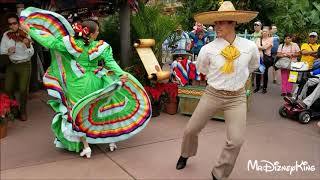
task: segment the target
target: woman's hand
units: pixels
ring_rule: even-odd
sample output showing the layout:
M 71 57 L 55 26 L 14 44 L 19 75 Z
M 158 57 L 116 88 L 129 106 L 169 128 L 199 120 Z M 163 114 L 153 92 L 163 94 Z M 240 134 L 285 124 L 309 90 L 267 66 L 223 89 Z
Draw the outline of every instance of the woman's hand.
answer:
M 128 74 L 124 74 L 120 77 L 120 81 L 123 83 L 127 82 L 128 78 Z
M 20 25 L 20 29 L 21 29 L 26 32 L 29 33 L 30 29 L 30 26 L 29 25 L 25 23 L 21 23 Z

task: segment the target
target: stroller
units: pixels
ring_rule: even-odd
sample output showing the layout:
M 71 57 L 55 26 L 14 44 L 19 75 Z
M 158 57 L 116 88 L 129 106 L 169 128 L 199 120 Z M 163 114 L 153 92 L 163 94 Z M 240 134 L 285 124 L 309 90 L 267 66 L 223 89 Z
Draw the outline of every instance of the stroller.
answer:
M 301 93 L 304 86 L 310 78 L 320 78 L 317 76 L 312 76 L 310 72 L 320 69 L 320 65 L 318 65 L 313 67 L 313 69 L 309 70 L 299 70 L 295 69 L 290 71 L 296 72 L 297 76 L 296 81 L 294 83 L 298 84 L 298 91 L 294 99 L 289 100 L 285 97 L 284 99 L 285 101 L 284 105 L 279 108 L 279 112 L 280 116 L 284 117 L 295 118 L 293 119 L 298 119 L 300 123 L 305 124 L 309 123 L 311 119 L 311 118 L 315 117 L 320 116 L 320 98 L 317 99 L 309 109 L 303 110 L 302 109 L 298 107 L 298 103 L 297 102 L 298 98 Z M 307 96 L 312 93 L 315 88 L 315 86 L 311 86 L 313 87 L 309 87 L 307 92 Z

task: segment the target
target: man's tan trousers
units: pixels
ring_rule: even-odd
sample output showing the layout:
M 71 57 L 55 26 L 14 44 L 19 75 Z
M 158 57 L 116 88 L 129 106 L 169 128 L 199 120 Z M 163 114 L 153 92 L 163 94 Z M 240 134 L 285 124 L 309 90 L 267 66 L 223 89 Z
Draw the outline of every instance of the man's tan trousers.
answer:
M 247 108 L 246 101 L 245 90 L 243 89 L 234 93 L 235 92 L 220 91 L 213 88 L 208 85 L 204 94 L 201 98 L 191 118 L 188 123 L 184 133 L 182 145 L 181 154 L 184 157 L 190 157 L 196 155 L 197 150 L 198 146 L 198 136 L 200 132 L 205 126 L 208 120 L 212 118 L 214 113 L 218 111 L 219 109 L 224 111 L 224 116 L 226 127 L 226 143 L 223 148 L 222 152 L 217 163 L 213 168 L 212 172 L 215 177 L 219 179 L 223 179 L 228 177 L 232 171 L 241 147 L 244 141 L 244 137 L 246 126 L 246 118 Z M 212 139 L 212 143 L 214 144 L 214 139 Z

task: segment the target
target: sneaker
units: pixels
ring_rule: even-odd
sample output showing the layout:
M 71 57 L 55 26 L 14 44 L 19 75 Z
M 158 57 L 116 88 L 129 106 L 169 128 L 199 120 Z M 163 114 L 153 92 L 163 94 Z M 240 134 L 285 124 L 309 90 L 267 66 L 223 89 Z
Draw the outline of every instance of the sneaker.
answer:
M 284 101 L 286 101 L 288 103 L 293 104 L 295 101 L 295 99 L 291 97 L 286 96 L 284 97 Z
M 302 110 L 306 110 L 308 108 L 306 104 L 302 101 L 297 101 L 297 105 L 299 109 L 300 108 Z

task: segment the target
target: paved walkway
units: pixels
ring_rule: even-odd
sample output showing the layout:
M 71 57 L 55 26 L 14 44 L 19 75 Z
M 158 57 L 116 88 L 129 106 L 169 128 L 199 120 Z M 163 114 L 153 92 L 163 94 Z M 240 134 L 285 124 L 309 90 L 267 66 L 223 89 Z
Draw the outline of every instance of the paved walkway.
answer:
M 9 125 L 8 136 L 1 140 L 1 179 L 113 179 L 211 179 L 210 172 L 225 142 L 224 122 L 211 120 L 200 135 L 198 155 L 190 159 L 186 168 L 180 171 L 175 170 L 175 165 L 179 155 L 182 134 L 189 117 L 180 114 L 170 115 L 163 113 L 158 117 L 152 119 L 145 130 L 129 140 L 118 143 L 118 150 L 114 152 L 107 151 L 107 145 L 93 146 L 93 155 L 91 159 L 82 158 L 77 154 L 55 148 L 52 143 L 54 138 L 50 128 L 51 119 L 54 114 L 45 102 L 48 98 L 44 92 L 30 100 L 29 121 L 25 122 L 17 121 Z M 268 94 L 255 94 L 248 117 L 246 136 L 246 141 L 241 151 L 235 167 L 229 179 L 241 180 L 256 179 L 320 179 L 320 131 L 316 125 L 316 120 L 306 125 L 302 125 L 296 121 L 282 118 L 278 114 L 278 109 L 282 103 L 279 86 L 271 84 Z M 311 166 L 315 166 L 315 171 L 293 171 L 291 176 L 287 171 L 273 172 L 260 172 L 247 168 L 250 160 L 258 160 L 258 165 L 266 165 L 260 160 L 266 160 L 272 163 L 279 161 L 280 165 L 293 166 L 298 162 L 307 161 Z

